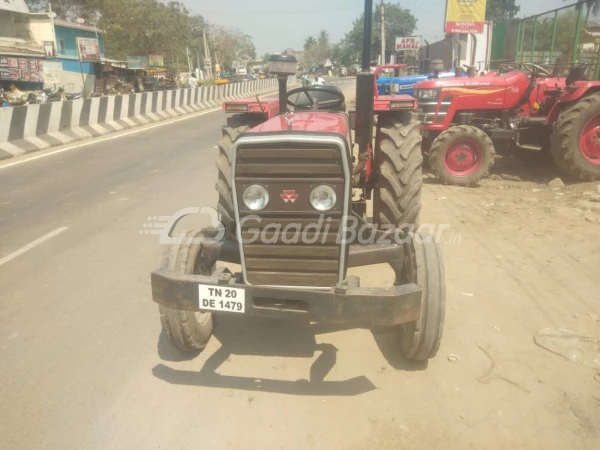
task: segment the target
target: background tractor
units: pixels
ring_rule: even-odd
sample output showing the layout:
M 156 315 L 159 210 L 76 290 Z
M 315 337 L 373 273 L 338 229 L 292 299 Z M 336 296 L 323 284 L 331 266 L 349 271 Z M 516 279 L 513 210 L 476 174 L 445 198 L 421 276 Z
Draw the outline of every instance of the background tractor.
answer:
M 414 97 L 400 96 L 375 98 L 376 77 L 370 70 L 372 0 L 366 0 L 362 69 L 357 78 L 356 112 L 347 115 L 344 94 L 335 87 L 302 87 L 286 91 L 287 78 L 297 73 L 295 57 L 276 55 L 269 61 L 269 73 L 279 75 L 279 100 L 248 99 L 225 103 L 224 109 L 231 114 L 219 145 L 217 190 L 219 194 L 218 211 L 226 230 L 224 239 L 212 239 L 219 231 L 212 229 L 187 233 L 168 249 L 161 269 L 152 274 L 153 300 L 159 304 L 162 327 L 172 343 L 183 352 L 203 349 L 212 333 L 212 314 L 234 314 L 350 325 L 358 327 L 392 327 L 399 332 L 398 350 L 408 359 L 423 360 L 435 356 L 442 336 L 445 299 L 444 274 L 440 251 L 434 239 L 415 230 L 421 208 L 422 158 L 419 124 L 413 119 Z M 359 278 L 347 275 L 347 268 L 388 263 L 394 271 L 393 287 L 361 288 Z M 217 265 L 218 261 L 241 264 L 241 273 L 233 273 Z M 368 198 L 374 200 L 373 224 L 366 221 Z M 366 233 L 352 233 L 349 223 L 357 223 Z M 395 236 L 386 243 L 382 226 Z M 363 242 L 360 236 L 376 236 L 377 241 Z M 289 239 L 301 230 L 302 241 Z M 378 120 L 374 134 L 374 114 Z M 355 141 L 359 151 L 353 151 Z
M 557 77 L 546 68 L 530 63 L 522 63 L 522 69 L 511 70 L 501 75 L 491 74 L 483 77 L 430 80 L 418 83 L 415 90 L 419 103 L 418 113 L 424 142 L 423 146 L 433 172 L 445 183 L 470 186 L 485 177 L 492 168 L 497 150 L 514 147 L 529 157 L 549 152 L 558 166 L 568 175 L 582 181 L 600 179 L 600 81 L 588 81 L 589 68 L 586 64 L 574 67 L 567 77 Z

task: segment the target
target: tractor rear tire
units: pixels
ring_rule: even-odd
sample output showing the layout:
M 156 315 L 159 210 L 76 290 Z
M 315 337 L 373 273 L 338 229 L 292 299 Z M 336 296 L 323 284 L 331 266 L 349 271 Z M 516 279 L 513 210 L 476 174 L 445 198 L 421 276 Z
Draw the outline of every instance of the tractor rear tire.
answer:
M 204 349 L 212 335 L 213 327 L 212 314 L 190 311 L 178 310 L 159 304 L 160 317 L 162 328 L 170 342 L 179 350 L 185 352 L 198 352 Z M 199 254 L 202 246 L 201 241 L 202 235 L 201 231 L 189 231 L 177 237 L 178 241 L 168 247 L 163 257 L 161 267 L 171 270 L 183 275 L 198 274 L 209 275 L 213 269 L 201 269 Z
M 236 234 L 235 227 L 235 211 L 233 197 L 232 182 L 233 145 L 238 135 L 248 130 L 249 126 L 240 126 L 236 128 L 224 127 L 222 129 L 223 138 L 218 142 L 219 154 L 217 161 L 218 177 L 216 185 L 216 189 L 219 195 L 217 210 L 221 217 L 221 221 L 226 229 L 227 236 L 234 240 Z
M 553 158 L 559 168 L 569 176 L 580 181 L 592 181 L 600 179 L 600 137 L 597 133 L 600 129 L 600 93 L 594 93 L 583 98 L 564 109 L 560 114 L 555 124 L 551 139 L 552 145 L 551 149 Z
M 415 233 L 405 245 L 405 261 L 403 262 L 401 274 L 397 274 L 396 284 L 414 283 L 422 289 L 421 308 L 420 318 L 415 322 L 401 325 L 399 330 L 400 348 L 402 354 L 406 359 L 422 361 L 435 357 L 439 349 L 443 333 L 443 327 L 445 315 L 445 279 L 443 261 L 440 249 L 433 236 Z
M 421 207 L 421 191 L 423 184 L 422 172 L 423 158 L 421 148 L 420 124 L 412 119 L 412 112 L 406 112 L 401 115 L 392 117 L 380 117 L 378 127 L 378 134 L 379 158 L 377 162 L 379 167 L 379 186 L 375 191 L 374 202 L 375 208 L 374 212 L 376 223 L 395 226 L 401 228 L 418 224 Z
M 440 134 L 433 143 L 429 151 L 429 165 L 433 173 L 443 182 L 447 184 L 462 186 L 472 186 L 488 175 L 494 163 L 496 153 L 492 141 L 485 132 L 473 126 L 462 125 L 452 127 Z

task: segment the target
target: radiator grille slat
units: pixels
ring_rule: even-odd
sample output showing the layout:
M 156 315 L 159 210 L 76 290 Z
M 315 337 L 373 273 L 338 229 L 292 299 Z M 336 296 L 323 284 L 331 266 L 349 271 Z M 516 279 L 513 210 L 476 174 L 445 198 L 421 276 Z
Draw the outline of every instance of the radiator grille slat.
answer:
M 245 270 L 248 282 L 257 285 L 302 286 L 334 286 L 339 280 L 341 247 L 338 243 L 338 233 L 341 227 L 342 213 L 341 206 L 349 194 L 344 192 L 344 180 L 345 174 L 340 149 L 334 146 L 316 145 L 306 146 L 295 144 L 289 147 L 273 146 L 240 146 L 237 150 L 235 173 L 240 219 L 243 223 L 241 231 L 243 242 Z M 311 190 L 318 184 L 328 184 L 334 188 L 338 196 L 338 207 L 322 216 L 312 209 L 308 200 Z M 244 209 L 240 194 L 249 184 L 260 184 L 266 187 L 271 199 L 269 205 L 264 211 L 253 213 Z M 280 198 L 287 190 L 294 191 L 298 197 L 292 202 Z M 250 214 L 258 216 L 259 220 L 247 218 Z M 314 225 L 320 223 L 320 230 L 315 230 Z M 323 240 L 325 226 L 328 231 Z M 278 224 L 277 231 L 273 228 L 273 224 Z

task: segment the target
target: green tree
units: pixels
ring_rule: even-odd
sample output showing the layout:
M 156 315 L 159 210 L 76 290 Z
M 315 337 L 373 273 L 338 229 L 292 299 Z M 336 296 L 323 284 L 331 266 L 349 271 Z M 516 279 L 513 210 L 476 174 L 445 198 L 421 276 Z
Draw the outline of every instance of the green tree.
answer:
M 578 0 L 577 3 L 584 3 L 586 4 L 587 12 L 587 17 L 589 18 L 590 13 L 597 14 L 600 10 L 600 0 Z M 566 2 L 568 0 L 562 0 Z M 571 0 L 569 0 L 569 3 L 571 3 Z
M 386 49 L 391 50 L 395 48 L 396 37 L 409 36 L 413 34 L 417 26 L 417 20 L 410 10 L 402 7 L 400 4 L 385 3 Z M 345 36 L 340 44 L 340 48 L 336 50 L 338 58 L 343 65 L 350 65 L 358 61 L 362 53 L 362 47 L 364 31 L 364 12 L 354 21 L 352 29 Z M 376 59 L 376 55 L 379 55 L 381 51 L 381 35 L 380 31 L 381 23 L 381 17 L 378 4 L 374 6 L 373 16 L 372 45 L 370 53 L 371 60 Z
M 310 49 L 313 46 L 317 44 L 317 42 L 314 37 L 307 37 L 304 44 L 304 49 L 305 51 Z
M 87 21 L 94 21 L 98 20 L 99 14 L 102 6 L 103 0 L 60 0 L 56 1 L 40 0 L 26 0 L 26 4 L 32 12 L 44 12 L 49 11 L 51 2 L 52 11 L 56 13 L 58 18 L 73 21 L 81 17 Z
M 486 16 L 486 20 L 497 22 L 501 22 L 512 19 L 516 17 L 520 10 L 520 6 L 516 5 L 516 0 L 488 0 L 487 3 Z
M 179 61 L 184 68 L 187 63 L 186 46 L 203 49 L 202 32 L 208 25 L 201 16 L 191 14 L 181 2 L 171 1 L 167 3 L 157 0 L 102 0 L 100 27 L 106 31 L 105 38 L 108 57 L 124 60 L 126 56 L 143 56 L 151 54 L 161 54 L 173 63 Z
M 329 34 L 326 30 L 322 30 L 319 32 L 318 43 L 320 45 L 329 45 Z

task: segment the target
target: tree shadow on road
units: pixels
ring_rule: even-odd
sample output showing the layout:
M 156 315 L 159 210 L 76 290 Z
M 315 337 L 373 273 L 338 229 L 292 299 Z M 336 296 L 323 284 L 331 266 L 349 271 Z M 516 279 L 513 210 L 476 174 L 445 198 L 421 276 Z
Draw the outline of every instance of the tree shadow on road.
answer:
M 281 321 L 247 317 L 220 316 L 215 326 L 214 337 L 221 342 L 221 347 L 207 359 L 200 371 L 181 371 L 159 364 L 152 369 L 154 376 L 171 384 L 266 392 L 294 395 L 317 396 L 355 396 L 377 389 L 365 375 L 341 381 L 325 381 L 326 377 L 336 364 L 337 358 L 337 348 L 331 344 L 316 344 L 316 335 L 346 329 L 338 327 L 328 327 L 299 322 Z M 311 366 L 308 378 L 295 381 L 224 375 L 218 374 L 217 370 L 234 355 L 249 355 L 254 356 L 312 358 L 320 351 L 320 354 Z M 174 361 L 171 352 L 165 352 L 159 338 L 159 355 L 170 361 Z

